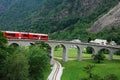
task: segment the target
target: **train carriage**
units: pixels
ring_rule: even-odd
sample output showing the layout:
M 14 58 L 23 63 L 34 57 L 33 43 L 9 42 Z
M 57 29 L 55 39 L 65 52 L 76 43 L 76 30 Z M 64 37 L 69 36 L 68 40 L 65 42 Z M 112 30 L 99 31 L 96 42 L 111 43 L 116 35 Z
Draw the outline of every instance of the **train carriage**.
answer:
M 40 37 L 39 34 L 33 33 L 29 33 L 29 39 L 38 39 L 39 41 Z
M 3 32 L 5 36 L 9 39 L 30 39 L 43 40 L 48 40 L 48 34 L 44 34 L 34 33 L 20 32 L 9 31 L 5 31 Z
M 41 38 L 39 39 L 44 40 L 48 40 L 48 35 L 46 34 L 41 34 Z
M 20 39 L 29 39 L 29 33 L 24 32 L 20 32 Z
M 18 39 L 20 35 L 20 32 L 15 32 L 9 31 L 5 31 L 3 32 L 5 36 L 9 39 Z

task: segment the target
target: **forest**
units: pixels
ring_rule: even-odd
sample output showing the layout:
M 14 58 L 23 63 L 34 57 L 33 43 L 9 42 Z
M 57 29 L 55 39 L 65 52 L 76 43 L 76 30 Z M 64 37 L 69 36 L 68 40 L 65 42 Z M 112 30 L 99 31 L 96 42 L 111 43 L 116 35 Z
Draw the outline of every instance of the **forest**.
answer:
M 44 33 L 49 34 L 51 40 L 66 40 L 79 39 L 83 42 L 88 42 L 86 41 L 90 38 L 93 39 L 93 40 L 97 38 L 106 39 L 109 41 L 113 40 L 119 44 L 120 44 L 120 40 L 119 42 L 120 36 L 120 26 L 118 25 L 114 25 L 112 29 L 104 29 L 103 31 L 96 33 L 89 32 L 88 30 L 93 24 L 93 23 L 105 14 L 112 8 L 118 4 L 119 2 L 119 0 L 98 0 L 100 1 L 94 0 L 91 1 L 87 0 L 52 0 L 54 1 L 48 0 L 28 0 L 30 1 L 22 0 L 10 0 L 12 1 L 6 0 L 0 0 L 1 1 L 0 6 L 0 11 L 1 9 L 0 16 L 0 30 L 18 31 L 34 32 L 39 33 Z

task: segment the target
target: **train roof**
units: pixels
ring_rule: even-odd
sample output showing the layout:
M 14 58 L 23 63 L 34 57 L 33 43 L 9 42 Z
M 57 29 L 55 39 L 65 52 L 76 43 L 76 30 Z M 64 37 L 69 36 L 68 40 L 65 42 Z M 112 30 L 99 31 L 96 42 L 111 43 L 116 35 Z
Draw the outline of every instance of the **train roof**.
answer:
M 38 35 L 48 36 L 48 34 L 35 33 L 23 32 L 11 31 L 3 31 L 1 32 L 13 33 L 22 33 L 29 34 L 27 33 L 31 34 Z
M 2 32 L 13 33 L 19 33 L 21 32 L 9 31 L 4 31 Z
M 48 36 L 48 34 L 44 34 L 38 33 L 30 33 L 28 34 L 40 35 Z

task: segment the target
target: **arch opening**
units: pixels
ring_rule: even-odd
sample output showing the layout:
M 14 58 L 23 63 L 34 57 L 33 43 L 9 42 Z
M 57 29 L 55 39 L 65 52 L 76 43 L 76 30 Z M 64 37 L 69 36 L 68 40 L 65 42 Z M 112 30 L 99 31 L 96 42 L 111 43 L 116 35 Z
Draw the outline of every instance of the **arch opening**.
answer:
M 92 54 L 96 53 L 95 52 L 94 48 L 90 46 L 85 47 L 82 51 L 83 55 L 82 54 L 83 59 L 91 59 L 92 58 Z
M 68 49 L 62 44 L 58 44 L 60 45 L 56 45 L 54 51 L 54 58 L 58 59 L 62 59 L 63 61 L 67 62 L 68 58 Z
M 60 44 L 58 45 L 56 45 L 54 49 L 54 57 L 57 59 L 63 59 L 63 55 L 66 51 L 66 49 L 64 45 Z
M 103 48 L 98 51 L 99 54 L 103 54 L 105 57 L 105 59 L 109 59 L 110 54 L 110 50 L 105 48 Z
M 19 44 L 15 43 L 13 43 L 8 46 L 12 47 L 19 47 Z
M 113 54 L 113 59 L 120 60 L 120 50 L 117 50 L 117 52 L 116 50 L 114 54 L 113 52 L 114 56 Z
M 70 46 L 70 47 L 68 51 L 69 53 L 68 54 L 68 58 L 72 60 L 76 60 L 78 57 L 79 52 L 80 54 L 80 48 L 78 47 L 79 46 L 74 45 Z
M 36 45 L 34 43 L 30 43 L 31 46 Z

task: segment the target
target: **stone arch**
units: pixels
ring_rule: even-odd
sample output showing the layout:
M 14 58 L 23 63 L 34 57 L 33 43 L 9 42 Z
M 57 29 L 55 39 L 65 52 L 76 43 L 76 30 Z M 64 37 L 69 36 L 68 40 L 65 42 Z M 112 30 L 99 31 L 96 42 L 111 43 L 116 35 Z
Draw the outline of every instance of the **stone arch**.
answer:
M 66 48 L 62 45 L 60 44 L 56 44 L 58 45 L 55 45 L 54 50 L 54 56 L 57 57 L 61 58 L 63 53 L 62 51 Z
M 101 50 L 102 51 L 106 54 L 109 54 L 110 53 L 110 49 L 108 48 L 101 48 L 98 52 L 98 54 Z
M 77 51 L 78 56 L 77 54 L 77 60 L 80 61 L 82 60 L 82 48 L 79 46 L 77 46 L 78 52 Z
M 66 47 L 62 44 L 60 44 L 63 49 L 63 55 L 66 51 Z
M 35 45 L 35 43 L 30 43 L 30 45 Z
M 68 50 L 64 44 L 55 44 L 55 46 L 54 46 L 54 52 L 55 52 L 55 49 L 57 46 L 60 46 L 62 48 L 62 51 L 61 54 L 59 53 L 58 54 L 60 54 L 59 57 L 62 57 L 62 59 L 63 61 L 67 61 L 68 55 L 67 52 L 68 52 Z M 57 53 L 56 53 L 57 54 Z M 55 54 L 54 55 L 55 55 Z
M 92 49 L 92 53 L 96 52 L 95 51 L 95 47 L 91 46 L 85 46 L 84 49 L 89 48 L 90 48 Z
M 12 43 L 8 46 L 18 47 L 20 45 L 17 43 Z
M 87 53 L 91 54 L 95 53 L 95 51 L 94 47 L 90 46 L 88 46 L 86 47 Z
M 80 51 L 80 47 L 77 45 L 70 45 L 68 57 L 74 59 L 78 59 L 78 58 Z
M 80 60 L 78 58 L 79 54 L 81 51 L 80 47 L 79 46 L 75 46 L 77 47 L 77 59 Z
M 90 59 L 93 53 L 94 55 L 96 53 L 96 49 L 92 46 L 85 46 L 84 48 L 83 46 L 82 52 L 83 56 L 82 54 L 83 59 Z
M 108 59 L 112 60 L 110 59 L 115 59 L 120 60 L 120 48 L 119 50 L 111 49 L 111 54 L 110 52 L 111 57 Z
M 105 58 L 109 59 L 111 54 L 111 50 L 108 48 L 104 48 L 106 47 L 99 49 L 98 53 L 104 54 L 105 56 Z

